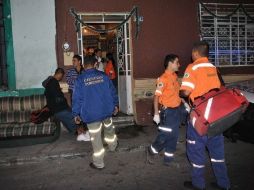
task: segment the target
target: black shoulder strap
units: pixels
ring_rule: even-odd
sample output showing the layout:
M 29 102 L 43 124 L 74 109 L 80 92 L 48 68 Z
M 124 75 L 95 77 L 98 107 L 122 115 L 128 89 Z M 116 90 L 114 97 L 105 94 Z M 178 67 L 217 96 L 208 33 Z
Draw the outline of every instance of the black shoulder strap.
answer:
M 225 86 L 225 83 L 220 72 L 218 68 L 216 67 L 217 72 L 218 76 L 219 79 L 222 86 Z

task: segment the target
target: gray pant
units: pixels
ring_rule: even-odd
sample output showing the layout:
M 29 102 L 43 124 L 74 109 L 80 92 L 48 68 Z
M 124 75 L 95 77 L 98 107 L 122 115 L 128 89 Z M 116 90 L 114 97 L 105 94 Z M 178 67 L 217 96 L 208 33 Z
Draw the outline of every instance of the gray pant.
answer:
M 95 122 L 88 124 L 87 125 L 90 134 L 93 150 L 93 161 L 94 165 L 100 168 L 103 168 L 104 166 L 104 160 L 105 150 L 103 146 L 101 135 L 102 130 L 104 130 L 104 140 L 108 145 L 108 147 L 110 151 L 114 151 L 116 149 L 117 145 L 117 137 L 115 133 L 115 128 L 113 124 L 112 118 L 108 118 L 100 122 Z

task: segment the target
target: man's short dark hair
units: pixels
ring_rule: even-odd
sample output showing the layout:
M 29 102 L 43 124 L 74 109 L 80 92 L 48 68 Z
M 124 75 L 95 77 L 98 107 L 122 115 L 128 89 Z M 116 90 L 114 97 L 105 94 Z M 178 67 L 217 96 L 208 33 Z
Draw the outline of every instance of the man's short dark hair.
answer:
M 209 55 L 209 44 L 205 41 L 202 41 L 194 43 L 193 47 L 193 51 L 197 51 L 198 52 L 200 56 L 204 57 L 208 57 Z
M 167 69 L 169 62 L 174 62 L 176 58 L 180 58 L 176 55 L 174 54 L 170 54 L 166 55 L 166 56 L 164 60 L 164 68 Z
M 64 76 L 65 72 L 63 68 L 58 68 L 55 70 L 55 74 L 63 74 Z
M 75 57 L 78 61 L 82 62 L 82 57 L 80 55 L 76 54 L 73 56 L 73 60 Z
M 87 55 L 89 56 L 85 56 L 84 59 L 84 64 L 87 65 L 94 65 L 97 61 L 95 57 L 91 55 Z

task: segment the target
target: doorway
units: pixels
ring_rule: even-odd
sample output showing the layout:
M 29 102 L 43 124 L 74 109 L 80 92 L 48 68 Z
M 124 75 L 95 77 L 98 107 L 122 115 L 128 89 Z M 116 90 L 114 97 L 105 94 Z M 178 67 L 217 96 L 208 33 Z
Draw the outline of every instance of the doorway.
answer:
M 91 47 L 95 49 L 102 49 L 102 56 L 104 59 L 107 53 L 112 53 L 116 61 L 115 67 L 117 74 L 117 88 L 119 99 L 119 107 L 120 111 L 124 113 L 129 115 L 133 114 L 132 82 L 133 77 L 132 66 L 131 26 L 131 25 L 130 20 L 120 28 L 107 33 L 98 33 L 86 27 L 82 26 L 82 24 L 79 25 L 79 30 L 77 34 L 78 50 L 79 53 L 83 58 L 84 54 L 84 49 Z M 84 22 L 97 29 L 103 29 L 103 30 L 112 28 L 120 23 L 128 17 L 129 13 L 80 13 L 79 16 Z

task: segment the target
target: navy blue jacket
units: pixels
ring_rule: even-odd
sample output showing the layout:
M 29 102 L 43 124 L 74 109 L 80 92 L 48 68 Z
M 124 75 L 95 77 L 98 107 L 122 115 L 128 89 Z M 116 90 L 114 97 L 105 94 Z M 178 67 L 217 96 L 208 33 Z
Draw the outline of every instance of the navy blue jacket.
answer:
M 74 117 L 79 116 L 81 117 L 82 121 L 86 123 L 90 123 L 98 121 L 102 121 L 108 117 L 111 117 L 114 111 L 116 105 L 118 107 L 118 97 L 116 93 L 116 90 L 111 80 L 106 76 L 104 72 L 99 71 L 95 69 L 89 69 L 79 75 L 75 83 L 74 88 L 72 100 L 72 112 Z

